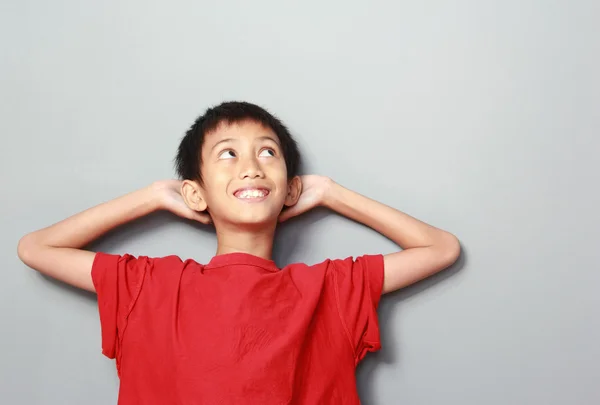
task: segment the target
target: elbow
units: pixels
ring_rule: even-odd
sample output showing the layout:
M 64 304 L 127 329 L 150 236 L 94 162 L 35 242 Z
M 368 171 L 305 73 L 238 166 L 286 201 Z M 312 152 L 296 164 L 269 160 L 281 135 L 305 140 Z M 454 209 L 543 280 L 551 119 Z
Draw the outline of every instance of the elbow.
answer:
M 445 267 L 449 267 L 457 261 L 460 256 L 461 252 L 461 247 L 459 239 L 454 235 L 446 232 L 440 244 Z
M 35 243 L 31 234 L 29 234 L 24 236 L 19 240 L 17 248 L 17 253 L 20 260 L 25 264 L 29 266 L 31 261 L 31 258 L 34 253 L 35 249 Z

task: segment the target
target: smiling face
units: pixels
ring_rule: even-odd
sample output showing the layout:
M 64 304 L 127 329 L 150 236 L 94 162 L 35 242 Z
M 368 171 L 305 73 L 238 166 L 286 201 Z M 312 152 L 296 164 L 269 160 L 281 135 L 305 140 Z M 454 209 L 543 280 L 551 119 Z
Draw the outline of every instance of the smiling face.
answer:
M 197 198 L 201 200 L 199 208 L 203 210 L 202 203 L 207 206 L 214 224 L 253 225 L 271 225 L 275 223 L 284 205 L 294 205 L 300 193 L 300 182 L 298 177 L 288 180 L 286 165 L 278 137 L 271 129 L 253 121 L 249 120 L 231 124 L 222 123 L 213 131 L 206 135 L 202 148 L 202 171 L 203 185 L 197 185 Z

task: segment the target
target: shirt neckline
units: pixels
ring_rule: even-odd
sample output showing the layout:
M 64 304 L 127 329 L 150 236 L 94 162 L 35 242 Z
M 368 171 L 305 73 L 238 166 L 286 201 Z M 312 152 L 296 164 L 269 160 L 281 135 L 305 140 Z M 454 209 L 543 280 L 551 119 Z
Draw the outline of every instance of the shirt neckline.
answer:
M 230 253 L 227 253 L 214 256 L 204 268 L 214 268 L 235 265 L 251 265 L 263 268 L 264 269 L 275 272 L 280 270 L 273 260 L 267 259 L 251 254 L 243 252 L 234 252 Z

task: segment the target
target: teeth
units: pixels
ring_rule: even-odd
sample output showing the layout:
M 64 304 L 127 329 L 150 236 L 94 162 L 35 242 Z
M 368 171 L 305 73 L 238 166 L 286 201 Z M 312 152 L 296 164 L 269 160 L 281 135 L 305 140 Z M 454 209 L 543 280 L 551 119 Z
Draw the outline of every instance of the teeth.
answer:
M 239 193 L 238 192 L 238 197 L 241 198 L 260 198 L 265 196 L 267 194 L 262 190 L 245 190 Z

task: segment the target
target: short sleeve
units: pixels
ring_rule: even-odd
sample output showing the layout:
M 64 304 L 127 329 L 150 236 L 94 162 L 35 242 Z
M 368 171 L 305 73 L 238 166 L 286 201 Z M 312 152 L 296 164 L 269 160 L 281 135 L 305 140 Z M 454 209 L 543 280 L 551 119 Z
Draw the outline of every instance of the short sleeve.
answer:
M 128 254 L 122 255 L 114 255 L 98 252 L 95 256 L 92 268 L 92 280 L 97 293 L 99 313 L 101 326 L 102 346 L 102 353 L 112 359 L 117 358 L 117 368 L 120 343 L 127 323 L 127 318 L 133 307 L 142 287 L 144 276 L 151 261 L 146 257 L 136 258 Z
M 336 296 L 338 302 L 341 318 L 354 350 L 355 361 L 357 365 L 368 352 L 375 352 L 381 348 L 379 324 L 377 310 L 382 293 L 384 273 L 384 261 L 382 255 L 365 255 L 355 259 L 351 258 L 333 261 Z

